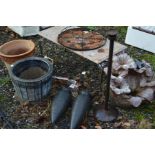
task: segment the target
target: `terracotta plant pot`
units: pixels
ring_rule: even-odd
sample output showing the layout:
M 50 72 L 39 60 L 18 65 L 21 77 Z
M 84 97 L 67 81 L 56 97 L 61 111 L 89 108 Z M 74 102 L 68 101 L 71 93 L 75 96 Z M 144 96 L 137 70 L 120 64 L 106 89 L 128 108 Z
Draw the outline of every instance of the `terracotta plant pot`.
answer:
M 5 64 L 11 64 L 17 61 L 18 60 L 28 57 L 33 55 L 35 47 L 35 44 L 30 40 L 26 40 L 23 39 L 19 40 L 14 40 L 6 43 L 1 46 L 0 47 L 0 56 L 1 60 L 5 62 Z

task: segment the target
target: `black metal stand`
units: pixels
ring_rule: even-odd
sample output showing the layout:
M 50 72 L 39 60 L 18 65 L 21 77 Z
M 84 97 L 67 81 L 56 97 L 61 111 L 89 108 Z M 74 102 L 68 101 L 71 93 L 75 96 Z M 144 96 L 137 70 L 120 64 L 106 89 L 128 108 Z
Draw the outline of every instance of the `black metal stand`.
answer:
M 43 38 L 42 37 L 40 38 L 38 43 L 40 52 L 39 55 L 40 57 L 44 57 L 43 48 L 43 43 L 42 45 L 43 41 Z
M 100 106 L 99 104 L 96 108 L 96 118 L 101 121 L 106 122 L 113 121 L 117 118 L 118 114 L 118 111 L 115 109 L 110 107 L 109 105 L 110 89 L 110 82 L 111 78 L 112 64 L 113 55 L 114 41 L 116 40 L 117 32 L 114 30 L 112 30 L 108 32 L 108 36 L 110 41 L 109 56 L 108 66 L 107 81 L 106 91 L 105 98 L 105 102 L 103 102 Z

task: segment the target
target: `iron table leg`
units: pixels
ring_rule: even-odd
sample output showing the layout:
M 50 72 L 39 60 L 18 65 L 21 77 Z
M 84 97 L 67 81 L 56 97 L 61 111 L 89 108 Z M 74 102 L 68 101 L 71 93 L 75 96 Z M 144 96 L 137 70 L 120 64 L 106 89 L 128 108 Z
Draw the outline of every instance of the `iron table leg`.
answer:
M 101 121 L 106 122 L 112 121 L 116 120 L 116 119 L 118 115 L 118 111 L 116 109 L 112 108 L 109 106 L 110 92 L 110 83 L 111 79 L 112 63 L 113 55 L 114 41 L 116 38 L 116 33 L 117 35 L 116 31 L 110 31 L 108 37 L 109 35 L 110 43 L 109 53 L 108 66 L 107 81 L 106 90 L 105 101 L 101 104 L 96 107 L 96 118 Z
M 39 46 L 40 52 L 40 56 L 43 57 L 43 51 L 42 40 L 43 42 L 42 37 L 39 41 Z

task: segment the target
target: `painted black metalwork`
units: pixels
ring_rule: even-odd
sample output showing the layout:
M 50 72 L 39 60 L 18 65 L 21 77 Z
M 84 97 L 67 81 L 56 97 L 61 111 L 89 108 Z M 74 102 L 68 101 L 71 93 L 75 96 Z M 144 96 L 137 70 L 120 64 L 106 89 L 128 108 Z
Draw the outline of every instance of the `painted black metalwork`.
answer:
M 113 121 L 117 118 L 118 114 L 117 110 L 114 108 L 109 107 L 110 91 L 110 83 L 111 79 L 112 63 L 113 57 L 114 41 L 116 40 L 117 32 L 114 30 L 112 30 L 108 32 L 108 37 L 110 41 L 109 55 L 108 64 L 107 82 L 106 88 L 105 101 L 103 101 L 103 103 L 99 105 L 97 105 L 95 111 L 96 109 L 96 118 L 101 121 L 106 122 Z

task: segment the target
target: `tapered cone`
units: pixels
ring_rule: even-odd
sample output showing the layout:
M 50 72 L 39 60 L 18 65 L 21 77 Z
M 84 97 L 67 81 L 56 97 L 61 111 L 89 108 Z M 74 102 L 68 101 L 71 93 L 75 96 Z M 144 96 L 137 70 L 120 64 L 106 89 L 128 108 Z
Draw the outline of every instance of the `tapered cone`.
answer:
M 71 101 L 71 93 L 69 88 L 64 88 L 60 91 L 59 91 L 55 98 L 54 98 L 51 110 L 51 120 L 52 124 L 56 123 L 56 122 L 64 112 L 65 112 Z
M 90 106 L 91 102 L 91 98 L 89 93 L 87 91 L 83 91 L 77 98 L 73 106 L 71 118 L 71 121 L 70 128 L 73 129 L 77 128 L 79 126 L 83 119 Z

